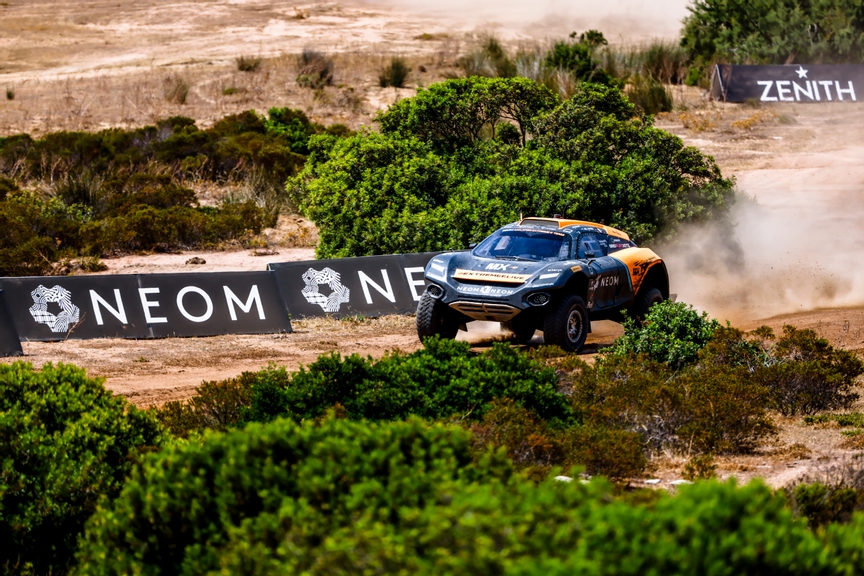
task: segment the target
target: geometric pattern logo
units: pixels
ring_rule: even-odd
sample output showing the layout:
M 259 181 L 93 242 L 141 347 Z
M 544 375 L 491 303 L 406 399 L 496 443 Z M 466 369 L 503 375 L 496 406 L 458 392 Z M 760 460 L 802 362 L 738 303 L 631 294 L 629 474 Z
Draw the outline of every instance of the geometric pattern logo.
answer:
M 34 304 L 30 307 L 29 311 L 37 323 L 46 324 L 54 333 L 69 332 L 70 326 L 79 322 L 79 308 L 71 303 L 71 292 L 60 286 L 55 286 L 49 290 L 40 284 L 31 294 Z M 48 303 L 55 303 L 59 304 L 61 311 L 56 315 L 48 311 Z
M 301 293 L 310 304 L 316 304 L 322 307 L 323 310 L 328 313 L 338 312 L 342 303 L 348 303 L 350 296 L 350 290 L 341 284 L 340 279 L 340 274 L 326 266 L 322 271 L 316 271 L 313 267 L 301 276 L 306 286 Z M 319 285 L 324 284 L 329 286 L 331 293 L 325 296 L 319 292 Z

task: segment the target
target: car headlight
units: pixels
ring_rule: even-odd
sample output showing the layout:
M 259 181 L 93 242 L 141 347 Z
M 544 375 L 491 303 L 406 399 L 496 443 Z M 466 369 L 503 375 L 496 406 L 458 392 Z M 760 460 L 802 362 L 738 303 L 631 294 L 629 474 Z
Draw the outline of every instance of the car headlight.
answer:
M 527 297 L 527 301 L 530 305 L 535 306 L 542 306 L 547 304 L 551 299 L 548 293 L 539 292 L 530 295 Z

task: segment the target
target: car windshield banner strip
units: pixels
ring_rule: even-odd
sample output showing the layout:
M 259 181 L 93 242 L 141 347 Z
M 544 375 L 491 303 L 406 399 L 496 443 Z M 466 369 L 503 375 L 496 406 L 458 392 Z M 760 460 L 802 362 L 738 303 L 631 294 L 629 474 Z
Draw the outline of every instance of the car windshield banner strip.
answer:
M 718 65 L 713 70 L 710 92 L 713 99 L 730 102 L 801 102 L 810 103 L 833 102 L 858 102 L 864 94 L 864 65 L 809 65 L 805 64 L 783 65 Z
M 374 317 L 389 314 L 413 314 L 427 283 L 424 278 L 424 269 L 427 263 L 440 252 L 416 254 L 390 255 L 279 263 L 272 263 L 267 267 L 275 273 L 281 293 L 293 318 L 299 318 L 331 315 L 338 318 L 359 315 Z
M 23 355 L 23 351 L 21 347 L 20 340 L 7 304 L 3 290 L 0 290 L 0 357 L 18 356 Z
M 291 332 L 290 318 L 272 272 L 256 272 L 202 273 L 1 278 L 0 285 L 20 340 L 46 341 L 99 338 L 127 338 L 131 339 Z

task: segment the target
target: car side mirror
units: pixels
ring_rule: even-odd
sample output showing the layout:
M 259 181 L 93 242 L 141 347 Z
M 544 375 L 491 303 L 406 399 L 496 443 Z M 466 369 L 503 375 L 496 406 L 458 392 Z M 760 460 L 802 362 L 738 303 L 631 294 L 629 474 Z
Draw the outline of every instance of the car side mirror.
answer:
M 591 251 L 589 251 L 585 253 L 585 258 L 590 259 L 596 258 L 595 257 L 595 252 Z
M 476 247 L 477 245 L 476 241 L 468 244 L 468 249 L 472 249 Z

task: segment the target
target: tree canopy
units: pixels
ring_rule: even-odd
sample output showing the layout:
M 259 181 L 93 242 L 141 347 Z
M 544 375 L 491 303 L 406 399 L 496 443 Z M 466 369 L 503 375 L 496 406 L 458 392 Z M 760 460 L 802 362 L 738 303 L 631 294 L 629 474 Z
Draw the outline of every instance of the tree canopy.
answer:
M 463 248 L 523 214 L 545 216 L 559 213 L 570 217 L 601 222 L 627 230 L 636 241 L 643 242 L 674 236 L 683 224 L 727 217 L 733 196 L 731 180 L 724 179 L 714 161 L 674 136 L 653 126 L 653 117 L 639 114 L 618 88 L 585 82 L 573 97 L 563 102 L 544 87 L 526 78 L 487 78 L 471 77 L 435 84 L 379 114 L 381 133 L 367 131 L 342 140 L 322 135 L 310 138 L 310 155 L 303 171 L 287 185 L 303 212 L 318 225 L 322 235 L 316 252 L 320 258 Z

